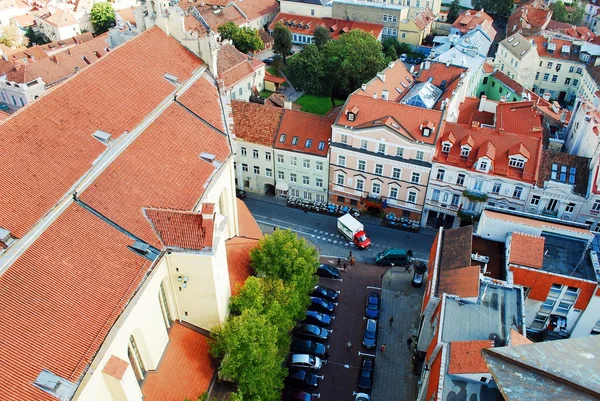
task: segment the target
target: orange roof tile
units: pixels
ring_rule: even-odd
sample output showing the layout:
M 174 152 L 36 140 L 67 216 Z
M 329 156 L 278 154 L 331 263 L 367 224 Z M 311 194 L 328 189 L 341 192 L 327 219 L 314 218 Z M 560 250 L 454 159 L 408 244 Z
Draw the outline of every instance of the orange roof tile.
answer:
M 279 3 L 275 0 L 232 0 L 231 2 L 240 8 L 250 22 L 254 21 L 256 19 L 264 17 L 274 13 L 279 10 Z
M 235 237 L 226 241 L 226 248 L 230 285 L 232 294 L 236 294 L 243 285 L 248 277 L 252 274 L 252 270 L 250 266 L 250 258 L 249 254 L 251 250 L 258 246 L 259 241 L 256 239 L 239 237 Z
M 383 90 L 388 90 L 388 100 L 396 102 L 400 100 L 403 95 L 407 92 L 414 81 L 412 74 L 408 71 L 403 63 L 399 61 L 391 63 L 382 71 L 378 74 L 384 76 L 384 80 L 377 76 L 372 79 L 366 84 L 365 89 L 360 88 L 354 91 L 352 94 L 372 97 L 375 93 L 379 99 Z
M 35 20 L 33 15 L 28 13 L 27 14 L 14 16 L 12 19 L 17 23 L 19 27 L 23 28 L 27 28 L 35 24 Z
M 0 135 L 3 139 L 0 145 L 0 165 L 3 171 L 4 180 L 15 184 L 0 197 L 0 227 L 8 229 L 17 237 L 23 236 L 73 185 L 82 175 L 92 167 L 92 163 L 107 147 L 91 136 L 97 130 L 102 130 L 111 134 L 114 139 L 135 127 L 174 90 L 174 86 L 162 77 L 165 71 L 186 80 L 202 62 L 176 41 L 156 27 L 143 33 L 112 52 L 91 67 L 85 69 L 34 103 L 14 114 L 0 126 Z M 81 93 L 95 92 L 93 97 L 82 97 Z M 113 107 L 117 104 L 126 105 L 135 104 L 135 107 Z
M 383 26 L 379 24 L 332 18 L 320 18 L 295 15 L 293 14 L 279 13 L 269 25 L 270 30 L 274 29 L 275 25 L 280 21 L 285 24 L 288 29 L 293 33 L 297 33 L 312 36 L 315 30 L 319 25 L 329 29 L 331 39 L 338 39 L 339 36 L 354 29 L 360 29 L 378 38 L 383 30 Z M 308 29 L 304 28 L 308 25 Z
M 147 220 L 143 217 L 142 208 L 155 206 L 168 209 L 191 210 L 204 193 L 206 184 L 217 167 L 198 156 L 204 152 L 214 154 L 217 161 L 223 162 L 229 157 L 230 149 L 226 136 L 210 127 L 178 104 L 174 103 L 170 106 L 113 162 L 106 169 L 80 197 L 84 201 L 104 215 L 152 245 L 159 247 L 160 243 Z
M 450 360 L 448 368 L 448 374 L 466 374 L 485 373 L 489 372 L 482 355 L 482 349 L 487 348 L 493 348 L 494 344 L 493 340 L 478 340 L 474 341 L 470 341 L 454 342 L 450 343 Z
M 142 392 L 144 401 L 181 401 L 185 399 L 195 400 L 201 394 L 207 391 L 213 379 L 216 370 L 209 353 L 209 339 L 198 332 L 174 322 L 169 334 L 169 343 L 160 361 L 157 370 L 148 372 L 142 388 Z
M 486 157 L 493 161 L 495 158 L 496 150 L 494 145 L 490 140 L 486 140 L 480 147 L 477 153 L 477 160 L 481 157 Z
M 201 250 L 212 245 L 212 237 L 213 223 L 212 219 L 204 219 L 202 213 L 164 209 L 146 208 L 144 211 L 154 230 L 164 246 L 169 247 L 175 247 L 184 249 Z
M 474 298 L 479 296 L 479 292 L 480 282 L 479 278 L 480 270 L 480 266 L 476 265 L 472 266 L 469 266 L 451 269 L 442 269 L 439 273 L 439 283 L 438 294 L 443 294 L 443 293 L 455 295 L 461 298 Z
M 223 114 L 221 108 L 219 95 L 217 87 L 213 80 L 206 75 L 204 75 L 191 85 L 182 95 L 178 96 L 177 101 L 181 103 L 197 115 L 200 116 L 211 125 L 222 132 L 226 131 L 223 119 Z
M 500 70 L 497 70 L 491 75 L 495 78 L 518 95 L 521 96 L 524 91 L 524 87 L 517 82 L 510 78 Z
M 578 56 L 572 53 L 566 54 L 561 51 L 563 46 L 573 46 L 573 40 L 566 40 L 554 38 L 551 39 L 551 43 L 556 44 L 556 48 L 553 53 L 549 53 L 547 47 L 549 42 L 548 38 L 541 36 L 528 36 L 527 39 L 534 42 L 537 46 L 536 49 L 540 57 L 544 57 L 565 60 L 569 60 L 573 58 Z
M 387 117 L 392 117 L 396 122 L 386 125 L 391 129 L 410 140 L 415 141 L 420 141 L 431 144 L 435 143 L 439 131 L 442 132 L 444 123 L 440 124 L 442 117 L 442 112 L 437 110 L 431 110 L 394 102 L 363 96 L 353 94 L 349 98 L 346 103 L 344 110 L 350 110 L 356 107 L 360 110 L 353 121 L 348 120 L 348 115 L 344 112 L 339 114 L 335 124 L 360 129 L 375 126 L 383 126 L 383 120 Z M 427 137 L 422 135 L 420 128 L 423 120 L 429 120 L 435 122 L 437 132 Z
M 484 31 L 489 34 L 493 42 L 496 35 L 496 31 L 492 25 L 494 20 L 486 13 L 482 10 L 466 10 L 460 14 L 453 24 L 452 23 L 453 28 L 460 30 L 463 35 L 478 26 L 481 26 Z
M 265 75 L 265 81 L 272 82 L 278 84 L 282 84 L 288 81 L 287 80 L 287 79 L 283 77 L 279 77 L 266 72 Z
M 335 120 L 334 118 L 293 110 L 284 109 L 280 125 L 279 125 L 274 144 L 275 148 L 288 150 L 292 150 L 304 153 L 310 153 L 315 155 L 324 156 L 328 154 L 329 145 L 329 141 L 331 137 L 332 127 Z M 319 150 L 319 145 L 322 141 L 324 144 L 323 148 Z M 282 143 L 282 134 L 287 135 Z M 297 144 L 291 144 L 297 137 Z M 310 127 L 310 130 L 305 128 Z
M 435 19 L 435 15 L 432 10 L 427 7 L 422 9 L 413 17 L 413 21 L 419 30 L 424 31 Z
M 199 12 L 212 31 L 217 32 L 220 26 L 228 22 L 232 22 L 239 26 L 243 25 L 247 22 L 246 18 L 242 15 L 238 9 L 232 5 L 219 8 L 219 12 L 215 13 L 215 11 L 210 4 L 205 6 L 203 2 L 202 5 L 197 5 L 196 8 Z
M 545 241 L 544 237 L 514 232 L 512 235 L 512 240 L 510 248 L 509 263 L 524 266 L 540 269 L 542 268 L 544 255 L 544 247 Z
M 474 147 L 474 141 L 472 135 L 469 134 L 461 139 L 460 144 L 462 146 L 468 145 L 469 146 L 472 148 Z
M 262 239 L 263 237 L 262 232 L 253 216 L 251 214 L 248 208 L 244 202 L 239 199 L 236 199 L 238 214 L 239 236 L 242 237 L 257 239 Z
M 501 131 L 513 133 L 521 135 L 529 135 L 537 138 L 542 136 L 542 116 L 535 109 L 535 103 L 532 101 L 522 101 L 520 102 L 509 102 L 499 103 L 496 108 L 496 128 Z
M 250 75 L 254 74 L 256 68 L 260 68 L 260 66 L 265 64 L 261 62 L 257 65 L 254 65 L 249 61 L 248 56 L 242 53 L 230 44 L 223 44 L 218 52 L 217 61 L 217 68 L 218 78 L 223 81 L 226 88 L 231 87 L 244 78 Z
M 511 328 L 510 331 L 510 345 L 512 346 L 529 344 L 533 343 L 533 342 L 519 332 L 513 328 Z
M 526 147 L 524 146 L 522 142 L 519 142 L 519 143 L 512 146 L 509 150 L 509 155 L 521 155 L 528 159 L 530 158 L 530 153 Z
M 109 359 L 102 370 L 102 373 L 106 374 L 120 381 L 121 380 L 129 365 L 129 363 L 113 355 Z
M 57 8 L 52 12 L 45 8 L 43 8 L 33 12 L 35 17 L 39 18 L 54 26 L 59 27 L 67 27 L 73 25 L 77 25 L 78 23 L 74 16 L 70 11 L 64 10 Z
M 231 103 L 234 126 L 234 131 L 236 138 L 249 142 L 269 146 L 273 146 L 274 141 L 280 122 L 283 113 L 283 109 L 269 106 L 265 106 L 255 103 L 239 101 L 232 101 Z
M 470 98 L 468 97 L 464 99 L 459 108 L 459 116 L 457 121 L 458 123 L 471 125 L 473 121 L 477 121 L 481 124 L 493 125 L 494 123 L 495 115 L 496 114 L 484 111 L 479 111 L 480 100 L 476 98 Z
M 0 277 L 0 355 L 11 355 L 10 359 L 3 356 L 0 366 L 0 373 L 10 384 L 10 399 L 56 401 L 54 397 L 33 386 L 33 382 L 42 369 L 47 369 L 61 377 L 74 383 L 81 379 L 112 326 L 123 310 L 150 267 L 150 262 L 128 249 L 133 240 L 76 204 L 71 204 Z
M 484 74 L 485 73 L 492 73 L 494 70 L 493 66 L 487 62 L 486 61 L 483 65 Z

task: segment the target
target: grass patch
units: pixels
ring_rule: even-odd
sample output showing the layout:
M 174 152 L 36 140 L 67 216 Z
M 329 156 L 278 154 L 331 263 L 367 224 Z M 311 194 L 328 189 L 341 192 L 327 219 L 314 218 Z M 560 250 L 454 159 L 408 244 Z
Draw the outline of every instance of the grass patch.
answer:
M 269 97 L 273 92 L 265 90 L 261 90 L 263 91 L 260 91 L 259 95 L 261 98 L 265 98 L 265 99 Z
M 331 101 L 329 97 L 322 97 L 309 94 L 305 94 L 299 98 L 296 102 L 297 104 L 301 105 L 301 111 L 307 112 L 315 114 L 322 115 L 326 114 L 332 107 Z M 336 106 L 344 103 L 345 100 L 341 99 L 334 99 L 335 105 Z
M 267 68 L 266 67 L 266 71 L 272 75 L 277 76 L 281 76 L 281 75 L 277 69 L 275 67 L 271 66 Z

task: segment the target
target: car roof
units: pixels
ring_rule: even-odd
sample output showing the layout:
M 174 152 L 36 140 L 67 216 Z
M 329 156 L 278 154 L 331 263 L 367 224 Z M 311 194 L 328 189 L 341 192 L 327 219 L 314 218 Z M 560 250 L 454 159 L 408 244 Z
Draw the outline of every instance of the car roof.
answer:
M 372 319 L 368 319 L 367 322 L 367 329 L 372 330 L 374 330 L 376 328 L 377 324 L 376 320 Z

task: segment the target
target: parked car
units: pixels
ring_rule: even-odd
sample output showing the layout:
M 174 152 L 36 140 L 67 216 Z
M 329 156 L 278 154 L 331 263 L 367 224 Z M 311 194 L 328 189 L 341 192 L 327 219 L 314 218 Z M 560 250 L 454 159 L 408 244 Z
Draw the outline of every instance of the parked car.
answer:
M 296 389 L 286 389 L 284 393 L 284 401 L 314 401 L 320 398 L 320 394 L 315 394 Z
M 403 62 L 406 60 L 407 56 L 408 55 L 404 53 L 404 55 L 403 53 L 400 57 L 400 60 Z
M 313 296 L 318 296 L 316 297 L 324 298 L 329 300 L 334 301 L 338 298 L 339 293 L 340 292 L 324 286 L 318 285 L 316 285 L 312 293 Z
M 306 317 L 305 321 L 310 324 L 313 324 L 321 326 L 328 326 L 335 317 L 327 314 L 309 310 L 309 311 L 306 312 Z
M 241 189 L 236 189 L 236 196 L 240 199 L 244 199 L 246 196 L 246 191 Z
M 358 386 L 361 390 L 370 390 L 372 386 L 374 369 L 374 359 L 372 358 L 363 357 L 362 359 L 360 372 Z
M 413 64 L 413 58 L 409 56 L 408 56 L 405 61 L 405 63 L 409 64 Z
M 319 385 L 319 380 L 323 379 L 323 375 L 317 375 L 304 369 L 294 368 L 289 370 L 289 374 L 286 379 L 286 383 L 293 385 L 303 386 L 310 387 L 315 387 Z
M 292 354 L 290 362 L 290 368 L 299 368 L 311 370 L 316 371 L 320 370 L 322 366 L 322 362 L 320 358 L 312 355 L 306 354 Z
M 413 59 L 414 64 L 420 64 L 422 62 L 422 58 L 418 57 L 417 57 Z
M 330 278 L 339 278 L 340 272 L 339 274 L 339 270 L 335 267 L 331 265 L 327 264 L 320 264 L 317 270 L 316 274 L 321 277 Z
M 353 392 L 353 394 L 355 397 L 354 401 L 369 401 L 371 400 L 369 395 L 365 393 L 359 393 Z
M 365 316 L 370 319 L 378 319 L 380 312 L 380 293 L 373 291 L 368 293 L 366 304 Z
M 310 310 L 312 310 L 325 313 L 331 313 L 334 311 L 335 307 L 337 304 L 325 299 L 317 297 L 310 297 L 310 301 L 311 303 L 309 307 Z
M 324 344 L 313 341 L 296 338 L 292 340 L 291 348 L 292 352 L 309 354 L 317 356 L 321 358 L 327 359 L 328 355 L 327 348 Z
M 302 337 L 314 338 L 315 339 L 327 340 L 330 334 L 334 330 L 329 330 L 315 325 L 307 324 L 298 324 L 295 330 L 295 334 Z
M 416 288 L 420 288 L 423 284 L 425 278 L 425 274 L 427 271 L 427 266 L 425 263 L 421 262 L 417 262 L 413 267 L 414 267 L 414 271 L 413 278 L 411 281 L 411 286 L 415 287 Z
M 375 347 L 376 343 L 377 333 L 377 321 L 373 319 L 368 319 L 366 323 L 365 329 L 363 337 L 363 344 L 367 349 L 371 349 Z
M 383 252 L 376 257 L 376 265 L 385 265 L 404 266 L 408 265 L 410 260 L 409 253 L 404 249 L 396 248 L 392 248 Z
M 274 62 L 274 58 L 273 57 L 269 57 L 267 58 L 266 58 L 262 60 L 265 64 L 269 65 L 273 63 Z

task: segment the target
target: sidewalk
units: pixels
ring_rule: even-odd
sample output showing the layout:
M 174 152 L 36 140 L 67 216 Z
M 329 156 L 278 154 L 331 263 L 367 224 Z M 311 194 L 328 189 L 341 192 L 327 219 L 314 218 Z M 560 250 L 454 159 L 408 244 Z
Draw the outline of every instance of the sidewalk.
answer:
M 412 358 L 424 288 L 413 288 L 410 284 L 413 274 L 405 272 L 403 267 L 393 267 L 384 274 L 382 281 L 382 307 L 379 322 L 376 359 L 376 372 L 374 379 L 372 399 L 379 401 L 396 401 L 416 400 L 418 393 L 418 377 L 412 371 Z M 406 341 L 410 336 L 413 340 L 410 354 Z M 385 354 L 380 353 L 381 344 L 386 344 Z M 392 315 L 394 319 L 391 329 L 388 321 Z

